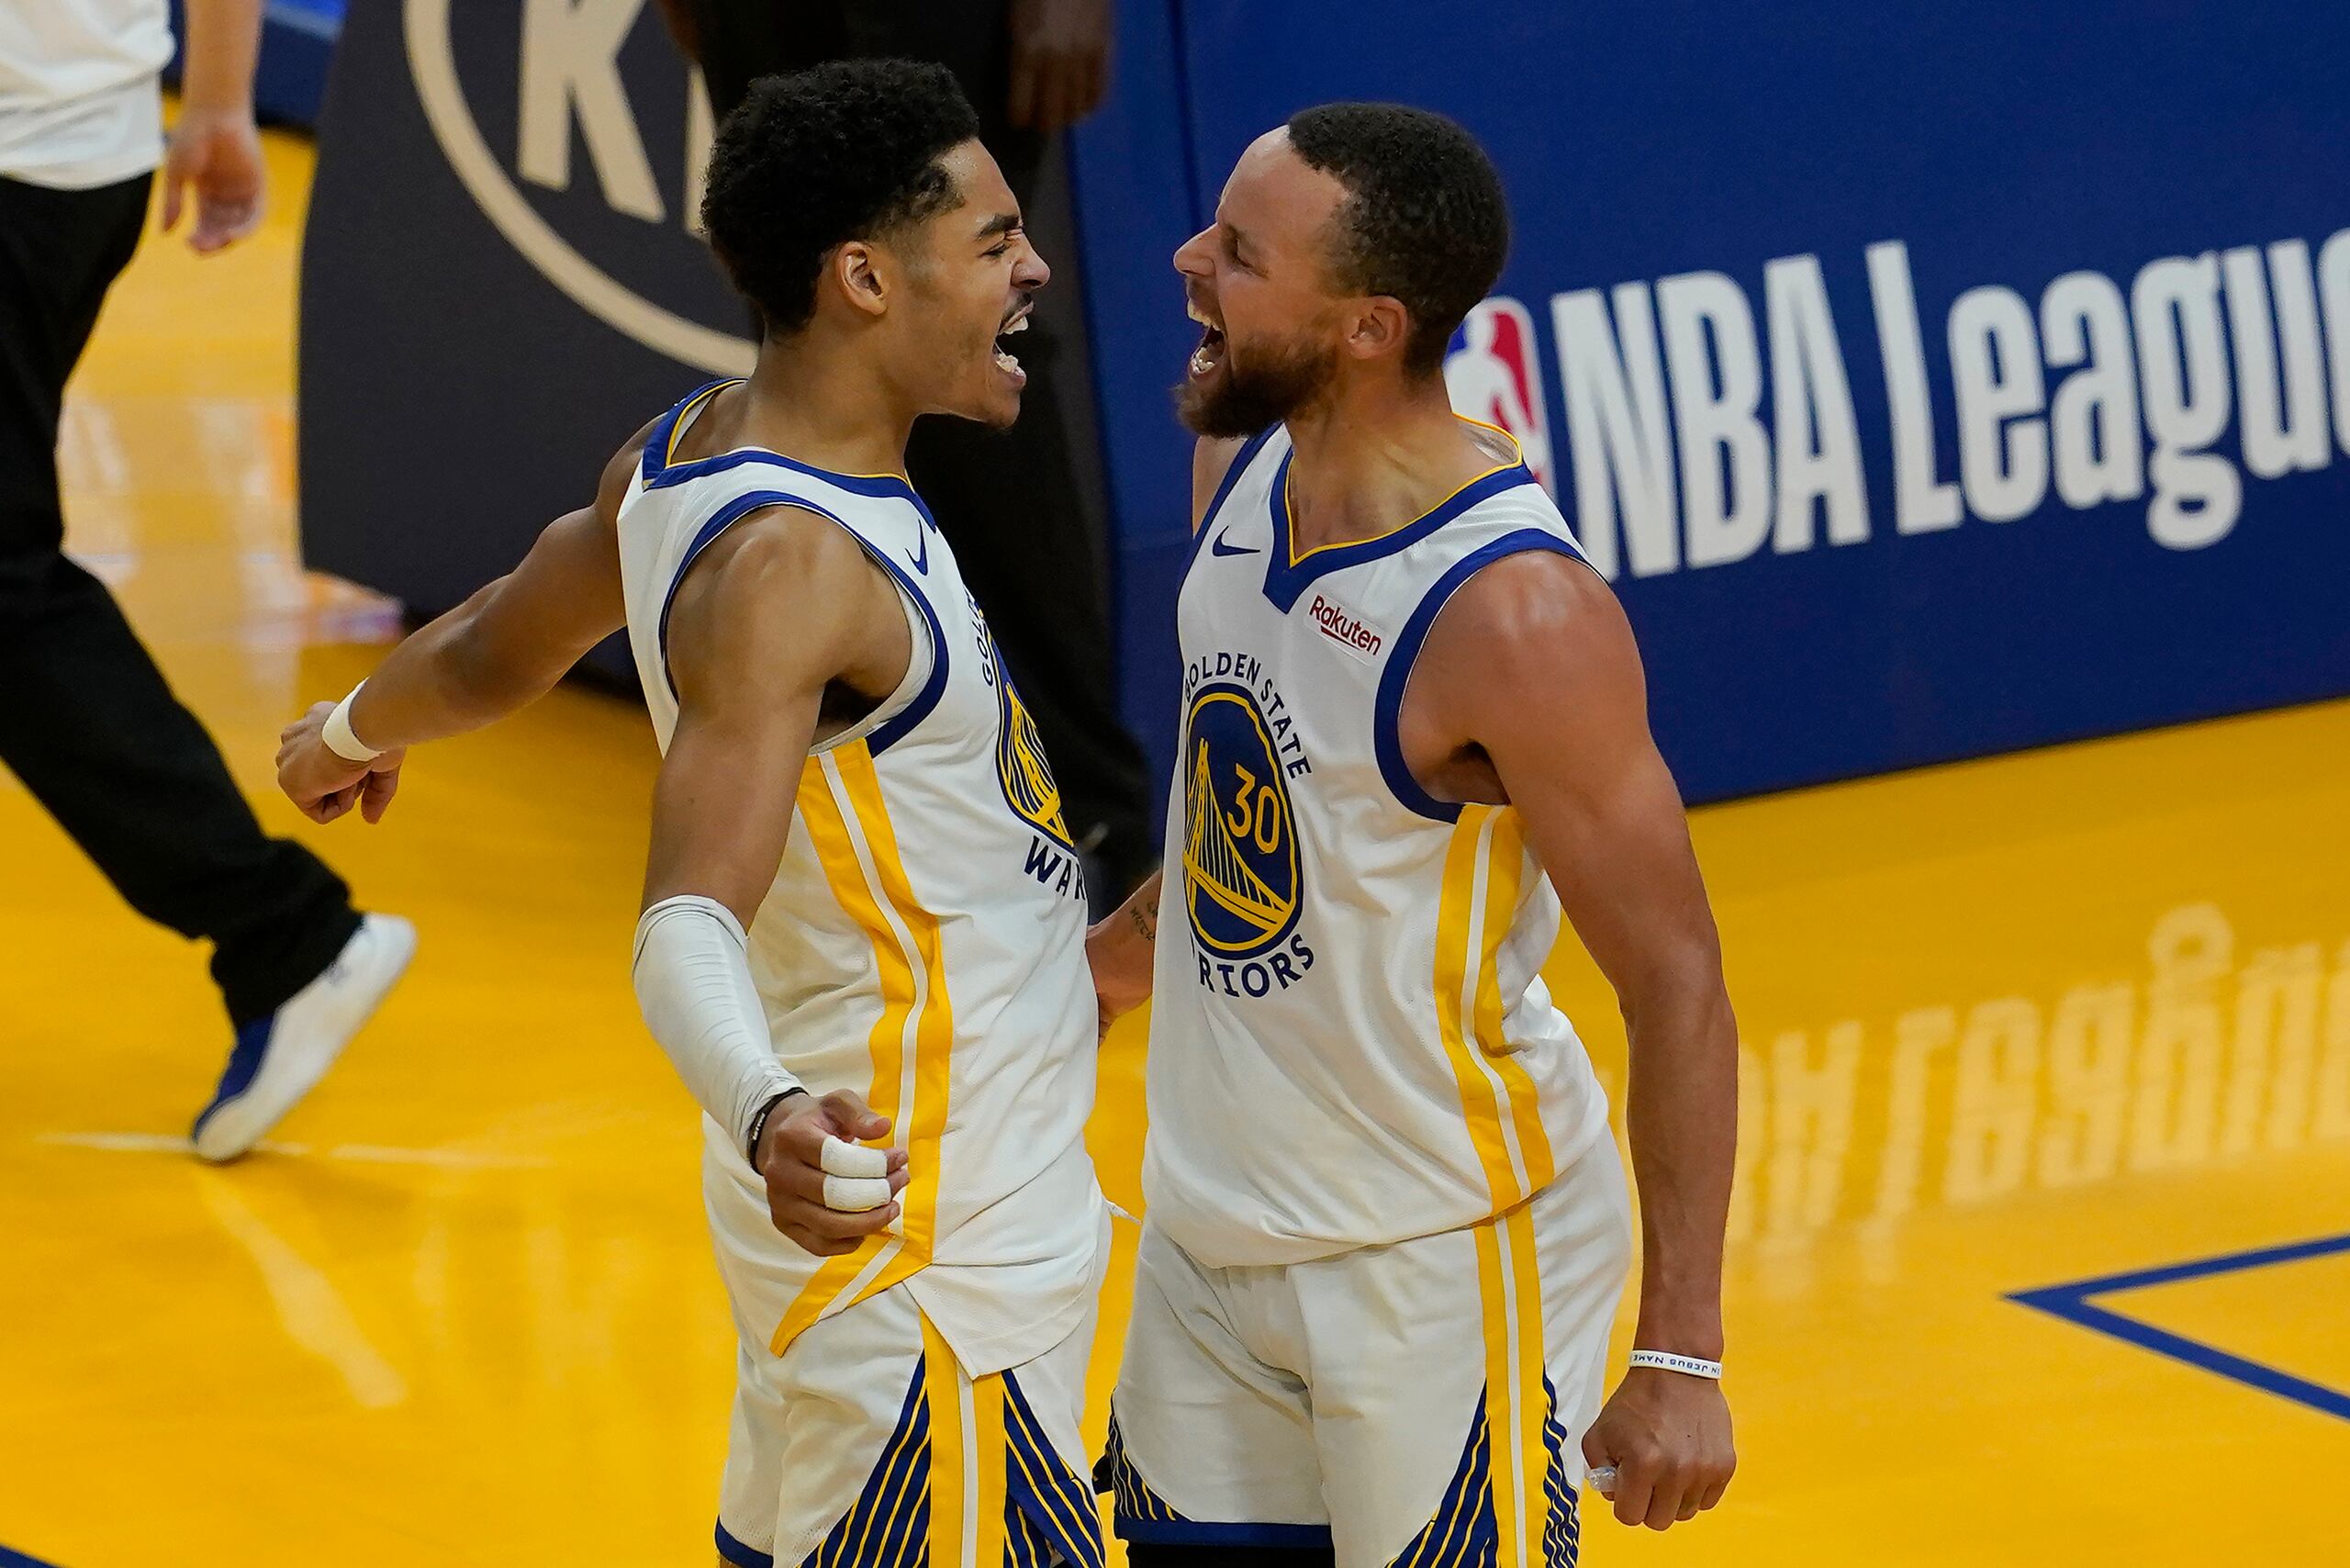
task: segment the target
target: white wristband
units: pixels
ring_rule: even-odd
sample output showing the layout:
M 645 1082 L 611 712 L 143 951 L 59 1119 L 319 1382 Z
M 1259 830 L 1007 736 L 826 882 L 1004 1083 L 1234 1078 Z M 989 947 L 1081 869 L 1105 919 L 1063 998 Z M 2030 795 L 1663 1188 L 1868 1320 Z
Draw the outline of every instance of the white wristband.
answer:
M 1724 1372 L 1719 1362 L 1658 1350 L 1634 1350 L 1628 1357 L 1628 1365 L 1635 1367 L 1645 1367 L 1678 1372 L 1712 1381 L 1720 1381 Z
M 321 743 L 332 753 L 346 762 L 356 764 L 371 763 L 383 754 L 367 746 L 356 737 L 352 728 L 349 716 L 352 703 L 366 683 L 363 679 L 332 711 L 324 722 L 320 734 Z

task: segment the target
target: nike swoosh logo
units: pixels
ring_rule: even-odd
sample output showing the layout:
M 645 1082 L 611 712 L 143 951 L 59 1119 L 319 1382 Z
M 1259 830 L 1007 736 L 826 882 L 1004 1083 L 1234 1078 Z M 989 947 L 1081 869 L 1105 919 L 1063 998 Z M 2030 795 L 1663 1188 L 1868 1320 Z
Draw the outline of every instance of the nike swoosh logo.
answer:
M 926 577 L 927 573 L 927 532 L 923 531 L 918 534 L 920 551 L 914 557 L 912 563 L 916 570 Z
M 1252 554 L 1261 553 L 1261 547 L 1233 546 L 1226 543 L 1229 532 L 1228 528 L 1211 541 L 1211 553 L 1218 557 Z

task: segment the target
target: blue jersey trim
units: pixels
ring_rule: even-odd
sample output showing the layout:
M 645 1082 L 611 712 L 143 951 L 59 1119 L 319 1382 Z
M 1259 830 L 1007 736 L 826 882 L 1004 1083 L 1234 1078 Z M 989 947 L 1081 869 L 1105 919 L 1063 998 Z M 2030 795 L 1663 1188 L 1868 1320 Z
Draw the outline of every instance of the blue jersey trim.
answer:
M 649 488 L 664 487 L 722 473 L 747 465 L 778 466 L 804 476 L 814 477 L 841 489 L 867 498 L 906 499 L 922 508 L 919 498 L 908 479 L 895 475 L 867 476 L 846 475 L 826 470 L 766 449 L 744 448 L 702 459 L 664 466 L 647 476 L 646 484 Z
M 1529 528 L 1510 532 L 1472 551 L 1453 565 L 1425 595 L 1400 633 L 1381 676 L 1375 698 L 1373 730 L 1374 755 L 1390 790 L 1402 804 L 1419 815 L 1448 823 L 1458 822 L 1462 806 L 1436 799 L 1420 785 L 1404 762 L 1398 732 L 1400 710 L 1417 655 L 1436 619 L 1452 595 L 1481 568 L 1504 556 L 1533 551 L 1550 551 L 1588 565 L 1578 549 L 1565 537 L 1544 530 Z
M 877 757 L 913 730 L 935 708 L 944 693 L 949 668 L 949 646 L 942 624 L 926 596 L 917 587 L 913 579 L 899 564 L 867 544 L 867 551 L 891 576 L 920 610 L 930 635 L 932 649 L 931 668 L 922 689 L 905 707 L 876 727 L 866 738 L 869 752 Z
M 949 664 L 949 645 L 938 616 L 912 577 L 875 543 L 865 539 L 831 510 L 802 497 L 781 491 L 753 491 L 731 500 L 702 525 L 681 557 L 664 599 L 656 627 L 656 643 L 664 678 L 675 701 L 677 694 L 667 653 L 667 629 L 678 589 L 698 555 L 733 524 L 750 512 L 772 506 L 792 507 L 828 520 L 858 543 L 869 558 L 882 566 L 919 609 L 930 634 L 933 655 L 931 668 L 923 685 L 908 705 L 876 727 L 867 738 L 870 751 L 877 756 L 913 729 L 934 709 L 944 693 Z
M 1282 427 L 1277 424 L 1251 435 L 1236 454 L 1205 510 L 1201 515 L 1190 543 L 1185 570 L 1187 576 L 1191 564 L 1195 561 L 1214 523 L 1219 510 L 1273 434 Z
M 1266 598 L 1284 614 L 1292 610 L 1306 587 L 1331 572 L 1384 557 L 1408 548 L 1478 503 L 1520 486 L 1538 483 L 1522 462 L 1492 470 L 1460 488 L 1427 512 L 1401 528 L 1371 539 L 1318 548 L 1301 560 L 1292 560 L 1286 485 L 1293 451 L 1284 454 L 1271 484 L 1269 500 L 1272 528 L 1272 543 L 1264 588 Z
M 719 1555 L 736 1568 L 774 1568 L 774 1559 L 770 1553 L 759 1551 L 733 1537 L 721 1519 L 715 1527 L 715 1542 Z
M 643 481 L 649 486 L 666 465 L 666 455 L 676 437 L 677 426 L 687 411 L 696 407 L 719 388 L 736 383 L 741 378 L 722 378 L 703 384 L 661 416 L 649 433 L 641 455 L 640 472 Z
M 1160 1520 L 1133 1518 L 1122 1516 L 1115 1520 L 1114 1533 L 1123 1540 L 1145 1545 L 1256 1547 L 1326 1551 L 1332 1547 L 1331 1529 L 1326 1525 L 1202 1522 L 1184 1519 Z
M 764 448 L 744 448 L 672 465 L 667 460 L 681 418 L 718 389 L 743 382 L 738 376 L 705 383 L 663 415 L 650 431 L 642 454 L 641 476 L 646 488 L 669 487 L 754 464 L 778 466 L 858 495 L 877 498 L 893 498 L 911 500 L 932 528 L 937 525 L 906 477 L 896 475 L 858 476 L 827 470 Z

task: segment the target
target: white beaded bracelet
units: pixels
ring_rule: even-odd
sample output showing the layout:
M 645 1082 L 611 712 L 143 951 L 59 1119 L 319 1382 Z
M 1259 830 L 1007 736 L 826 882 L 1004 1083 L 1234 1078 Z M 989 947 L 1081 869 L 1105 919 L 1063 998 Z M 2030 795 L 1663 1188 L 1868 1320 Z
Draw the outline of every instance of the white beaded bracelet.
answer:
M 1658 1350 L 1634 1350 L 1628 1357 L 1628 1365 L 1670 1371 L 1713 1381 L 1719 1381 L 1723 1375 L 1723 1367 L 1718 1362 Z
M 326 748 L 343 760 L 355 765 L 370 763 L 383 754 L 358 739 L 352 729 L 349 714 L 354 700 L 366 683 L 363 679 L 331 711 L 323 723 L 319 738 Z

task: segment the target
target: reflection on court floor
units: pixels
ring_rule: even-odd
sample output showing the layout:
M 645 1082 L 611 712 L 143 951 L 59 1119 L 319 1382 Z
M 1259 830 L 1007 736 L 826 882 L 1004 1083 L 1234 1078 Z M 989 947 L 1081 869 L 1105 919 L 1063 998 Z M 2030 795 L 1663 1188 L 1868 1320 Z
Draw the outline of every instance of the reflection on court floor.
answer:
M 2065 1190 L 2147 1172 L 2186 1170 L 2256 1153 L 2291 1154 L 2312 1143 L 2350 1141 L 2350 930 L 2245 952 L 2221 906 L 2202 902 L 2169 909 L 2152 921 L 2138 972 L 2082 979 L 2054 993 L 1923 1002 L 1885 1018 L 1785 1029 L 1741 1051 L 1742 1131 L 1730 1238 L 1781 1249 L 1830 1224 L 1847 1220 L 1880 1236 L 1920 1207 L 1985 1204 L 2023 1189 Z

